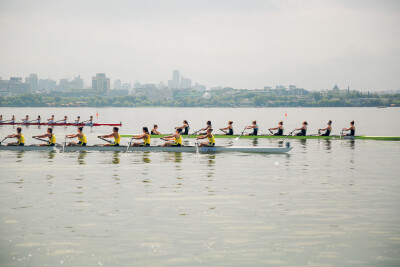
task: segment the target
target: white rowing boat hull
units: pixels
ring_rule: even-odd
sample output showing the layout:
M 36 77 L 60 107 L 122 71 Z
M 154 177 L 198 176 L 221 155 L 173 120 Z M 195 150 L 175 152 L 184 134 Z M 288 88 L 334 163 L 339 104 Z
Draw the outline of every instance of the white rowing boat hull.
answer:
M 152 146 L 148 147 L 129 147 L 128 151 L 131 152 L 141 151 L 142 152 L 152 151 L 157 152 L 189 152 L 193 153 L 198 152 L 202 153 L 225 152 L 233 152 L 256 153 L 286 153 L 290 151 L 293 147 L 249 147 L 227 146 L 203 147 L 188 146 L 176 147 L 167 147 Z M 0 146 L 0 150 L 9 151 L 50 151 L 54 150 L 67 152 L 82 151 L 114 151 L 127 152 L 127 146 L 121 146 L 117 147 L 111 146 L 90 146 L 82 147 L 78 146 L 64 147 L 64 151 L 62 146 L 49 147 L 47 146 Z

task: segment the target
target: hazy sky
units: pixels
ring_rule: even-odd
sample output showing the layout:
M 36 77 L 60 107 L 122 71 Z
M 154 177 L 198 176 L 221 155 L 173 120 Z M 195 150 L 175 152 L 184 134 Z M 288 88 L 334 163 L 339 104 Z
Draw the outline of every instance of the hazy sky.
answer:
M 87 84 L 91 83 L 91 76 L 98 72 L 104 72 L 113 80 L 119 78 L 124 82 L 156 83 L 170 79 L 173 69 L 179 69 L 183 76 L 208 86 L 230 86 L 236 88 L 263 88 L 266 84 L 271 86 L 292 84 L 311 90 L 332 88 L 334 84 L 359 90 L 383 90 L 400 89 L 400 0 L 301 0 L 296 1 L 208 0 L 194 1 L 186 0 L 104 1 L 100 0 L 70 1 L 44 0 L 30 1 L 0 0 L 0 77 L 7 80 L 11 76 L 26 76 L 30 73 L 37 73 L 40 78 L 71 78 L 79 72 Z

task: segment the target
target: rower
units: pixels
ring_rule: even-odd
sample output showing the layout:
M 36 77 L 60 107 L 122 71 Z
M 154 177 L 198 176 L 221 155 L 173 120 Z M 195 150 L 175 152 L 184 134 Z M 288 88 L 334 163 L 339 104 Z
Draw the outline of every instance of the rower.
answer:
M 66 135 L 66 138 L 70 138 L 70 139 L 74 138 L 78 138 L 78 142 L 71 142 L 66 145 L 69 146 L 86 146 L 87 144 L 87 138 L 85 134 L 83 132 L 83 127 L 78 127 L 78 132 L 79 133 L 75 134 Z
M 158 125 L 154 124 L 153 127 L 153 129 L 151 131 L 151 135 L 161 135 L 161 133 L 156 129 L 158 129 Z
M 302 124 L 302 127 L 294 129 L 301 132 L 297 133 L 297 136 L 306 136 L 307 128 L 308 123 L 305 120 Z
M 212 129 L 212 125 L 211 121 L 207 121 L 206 123 L 206 127 L 199 130 L 200 131 L 207 131 L 202 134 L 207 134 L 208 129 Z
M 283 134 L 284 129 L 283 126 L 283 121 L 281 121 L 278 123 L 278 127 L 273 128 L 269 128 L 269 131 L 272 133 L 273 130 L 277 130 L 277 132 L 272 135 L 277 136 L 282 136 Z
M 233 121 L 229 121 L 228 124 L 228 126 L 224 128 L 219 129 L 225 133 L 222 135 L 233 135 L 233 125 L 232 127 Z M 229 132 L 226 132 L 227 131 Z
M 15 123 L 16 118 L 15 117 L 13 114 L 12 117 L 9 121 L 11 123 Z
M 22 123 L 26 123 L 24 124 L 29 123 L 29 115 L 26 115 L 25 119 L 22 119 Z
M 150 146 L 151 141 L 151 137 L 150 135 L 147 127 L 144 127 L 142 128 L 143 134 L 139 135 L 136 135 L 132 136 L 131 140 L 134 139 L 138 140 L 139 139 L 143 139 L 143 142 L 137 142 L 131 143 L 131 146 L 136 147 L 134 146 L 139 146 L 143 147 L 146 146 Z
M 66 116 L 65 115 L 63 120 L 61 120 L 61 123 L 66 124 L 67 124 L 67 121 L 68 117 Z
M 330 136 L 331 130 L 332 132 L 332 128 L 331 126 L 332 122 L 330 119 L 327 123 L 327 127 L 323 129 L 318 129 L 318 132 L 323 131 L 325 131 L 325 133 L 321 134 L 318 135 L 321 136 Z
M 118 134 L 119 129 L 118 127 L 114 127 L 113 129 L 113 133 L 112 133 L 108 135 L 98 136 L 100 138 L 114 138 L 114 142 L 112 143 L 104 144 L 104 146 L 119 146 L 120 144 L 121 137 L 119 133 Z
M 39 114 L 36 120 L 36 123 L 41 123 L 41 117 Z
M 168 140 L 173 142 L 165 142 L 163 145 L 164 147 L 169 146 L 177 146 L 179 147 L 183 145 L 182 143 L 182 139 L 181 135 L 182 129 L 178 128 L 177 128 L 175 132 L 175 134 L 161 138 L 162 139 L 166 141 Z
M 3 117 L 4 116 L 0 115 L 0 123 L 3 123 Z
M 354 120 L 350 122 L 350 127 L 348 128 L 343 128 L 343 131 L 350 131 L 350 133 L 348 134 L 343 134 L 346 136 L 355 136 L 355 131 Z
M 251 123 L 253 124 L 244 128 L 247 129 L 253 129 L 253 133 L 248 134 L 248 135 L 252 135 L 256 136 L 258 133 L 258 126 L 256 120 L 255 120 Z
M 17 142 L 8 143 L 7 146 L 24 146 L 25 142 L 25 138 L 22 133 L 22 129 L 23 128 L 19 127 L 15 130 L 17 130 L 17 134 L 8 135 L 7 138 L 17 138 Z
M 187 120 L 184 120 L 183 123 L 183 125 L 179 127 L 175 127 L 175 129 L 179 129 L 183 130 L 184 128 L 184 133 L 183 131 L 182 135 L 188 135 L 189 133 L 189 128 L 190 128 L 188 123 Z
M 75 124 L 79 124 L 80 122 L 80 116 L 77 116 L 77 118 L 74 123 Z
M 212 134 L 213 129 L 209 128 L 206 134 L 201 136 L 197 136 L 196 139 L 203 139 L 208 138 L 208 142 L 204 142 L 200 143 L 199 147 L 214 147 L 215 145 L 215 138 Z
M 54 124 L 54 115 L 52 115 L 50 119 L 46 120 L 48 121 L 48 124 Z
M 93 124 L 93 116 L 90 116 L 90 119 L 85 122 L 87 124 L 85 125 L 92 126 Z
M 48 128 L 46 134 L 38 136 L 31 136 L 34 138 L 46 138 L 46 136 L 49 140 L 48 143 L 40 144 L 40 146 L 55 146 L 56 142 L 56 138 L 54 134 L 53 135 L 53 130 L 52 128 Z

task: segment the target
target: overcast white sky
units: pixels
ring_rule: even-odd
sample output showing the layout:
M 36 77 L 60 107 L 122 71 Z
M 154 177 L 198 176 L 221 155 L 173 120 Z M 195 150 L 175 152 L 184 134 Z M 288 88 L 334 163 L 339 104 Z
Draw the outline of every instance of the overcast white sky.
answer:
M 113 80 L 119 78 L 124 82 L 156 83 L 170 79 L 173 69 L 179 69 L 182 75 L 209 87 L 221 85 L 237 88 L 263 88 L 266 84 L 271 86 L 292 84 L 311 90 L 332 88 L 336 83 L 340 87 L 361 90 L 385 90 L 400 89 L 400 1 L 396 0 L 279 0 L 275 1 L 261 0 L 207 0 L 195 1 L 187 0 L 105 1 L 101 0 L 81 1 L 36 0 L 30 1 L 0 0 L 0 77 L 7 79 L 11 76 L 26 76 L 30 73 L 37 73 L 40 78 L 71 78 L 79 72 L 87 84 L 91 83 L 91 76 L 98 72 L 104 72 Z

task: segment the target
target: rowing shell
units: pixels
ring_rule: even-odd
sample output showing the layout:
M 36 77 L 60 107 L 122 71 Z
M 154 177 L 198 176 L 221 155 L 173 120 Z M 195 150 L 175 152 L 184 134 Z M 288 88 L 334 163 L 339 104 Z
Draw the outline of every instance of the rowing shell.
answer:
M 395 141 L 400 141 L 400 137 L 398 136 L 343 136 L 341 137 L 337 135 L 334 135 L 330 136 L 289 136 L 286 138 L 295 139 L 320 139 L 333 140 L 348 139 L 353 140 L 357 139 L 368 140 L 372 140 Z M 247 135 L 243 135 L 239 138 L 244 139 L 255 139 L 260 138 L 277 139 L 284 138 L 287 136 L 282 136 L 260 135 L 255 136 Z M 238 137 L 238 135 L 214 135 L 215 138 L 234 138 Z M 155 138 L 159 138 L 167 136 L 168 135 L 153 135 L 150 137 Z M 191 138 L 196 138 L 195 134 L 191 136 L 183 135 L 182 135 L 182 137 Z M 121 135 L 121 137 L 132 137 L 132 135 Z
M 122 126 L 122 123 L 117 124 L 101 123 L 92 123 L 94 124 L 88 123 L 76 123 L 78 124 L 72 123 L 50 123 L 52 124 L 46 123 L 0 123 L 0 125 L 10 125 L 27 126 L 34 125 L 32 126 L 38 125 L 38 126 L 42 125 L 53 126 Z
M 190 152 L 194 153 L 198 151 L 198 152 L 202 153 L 225 152 L 234 152 L 257 153 L 288 153 L 292 148 L 289 144 L 285 147 L 251 147 L 229 146 L 201 147 L 192 146 L 172 147 L 151 146 L 147 147 L 129 147 L 128 151 L 133 152 L 139 151 L 146 152 L 150 151 L 159 152 Z M 64 147 L 64 151 L 62 146 L 48 147 L 50 146 L 0 146 L 0 150 L 9 151 L 53 151 L 53 150 L 69 152 L 78 151 L 116 151 L 123 152 L 127 151 L 127 150 L 127 146 L 117 146 L 119 147 L 111 146 L 68 146 Z

